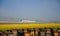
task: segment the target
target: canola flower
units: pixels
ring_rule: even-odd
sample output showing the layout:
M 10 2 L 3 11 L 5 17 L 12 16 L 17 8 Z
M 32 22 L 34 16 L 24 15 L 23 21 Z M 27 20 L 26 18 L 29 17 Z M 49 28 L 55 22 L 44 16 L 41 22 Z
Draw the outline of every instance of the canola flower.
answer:
M 10 30 L 16 28 L 14 29 L 26 28 L 60 28 L 60 23 L 0 23 L 0 30 Z

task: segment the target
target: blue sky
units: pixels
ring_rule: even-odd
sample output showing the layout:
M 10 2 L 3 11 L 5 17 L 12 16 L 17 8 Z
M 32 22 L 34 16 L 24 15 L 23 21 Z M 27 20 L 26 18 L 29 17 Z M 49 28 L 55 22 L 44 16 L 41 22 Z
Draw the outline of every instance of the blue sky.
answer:
M 15 18 L 24 19 L 22 18 L 27 19 L 36 20 L 49 21 L 60 21 L 60 0 L 0 0 L 0 18 L 5 17 L 12 18 L 10 17 Z

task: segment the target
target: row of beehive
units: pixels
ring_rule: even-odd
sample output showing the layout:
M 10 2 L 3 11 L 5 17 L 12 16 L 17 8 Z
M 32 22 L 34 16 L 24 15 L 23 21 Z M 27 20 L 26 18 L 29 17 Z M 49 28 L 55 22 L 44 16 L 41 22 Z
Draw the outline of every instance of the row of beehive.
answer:
M 23 29 L 17 29 L 7 30 L 6 32 L 0 31 L 0 36 L 60 36 L 60 29 L 56 29 L 48 28 L 43 29 L 41 28 L 27 28 Z

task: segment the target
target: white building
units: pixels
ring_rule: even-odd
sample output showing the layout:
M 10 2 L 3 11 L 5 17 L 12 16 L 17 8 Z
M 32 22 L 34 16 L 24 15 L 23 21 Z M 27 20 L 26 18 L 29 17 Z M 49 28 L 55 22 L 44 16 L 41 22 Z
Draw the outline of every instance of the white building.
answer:
M 35 23 L 37 21 L 26 20 L 22 20 L 21 23 Z

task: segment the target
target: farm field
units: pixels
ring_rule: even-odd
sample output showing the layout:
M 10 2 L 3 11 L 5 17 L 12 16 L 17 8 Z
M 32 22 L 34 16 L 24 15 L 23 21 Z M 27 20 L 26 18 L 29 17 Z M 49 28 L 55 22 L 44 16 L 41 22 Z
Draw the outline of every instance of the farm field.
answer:
M 27 28 L 46 28 L 44 27 L 49 28 L 60 28 L 60 23 L 0 23 L 0 30 L 9 30 L 14 29 Z

